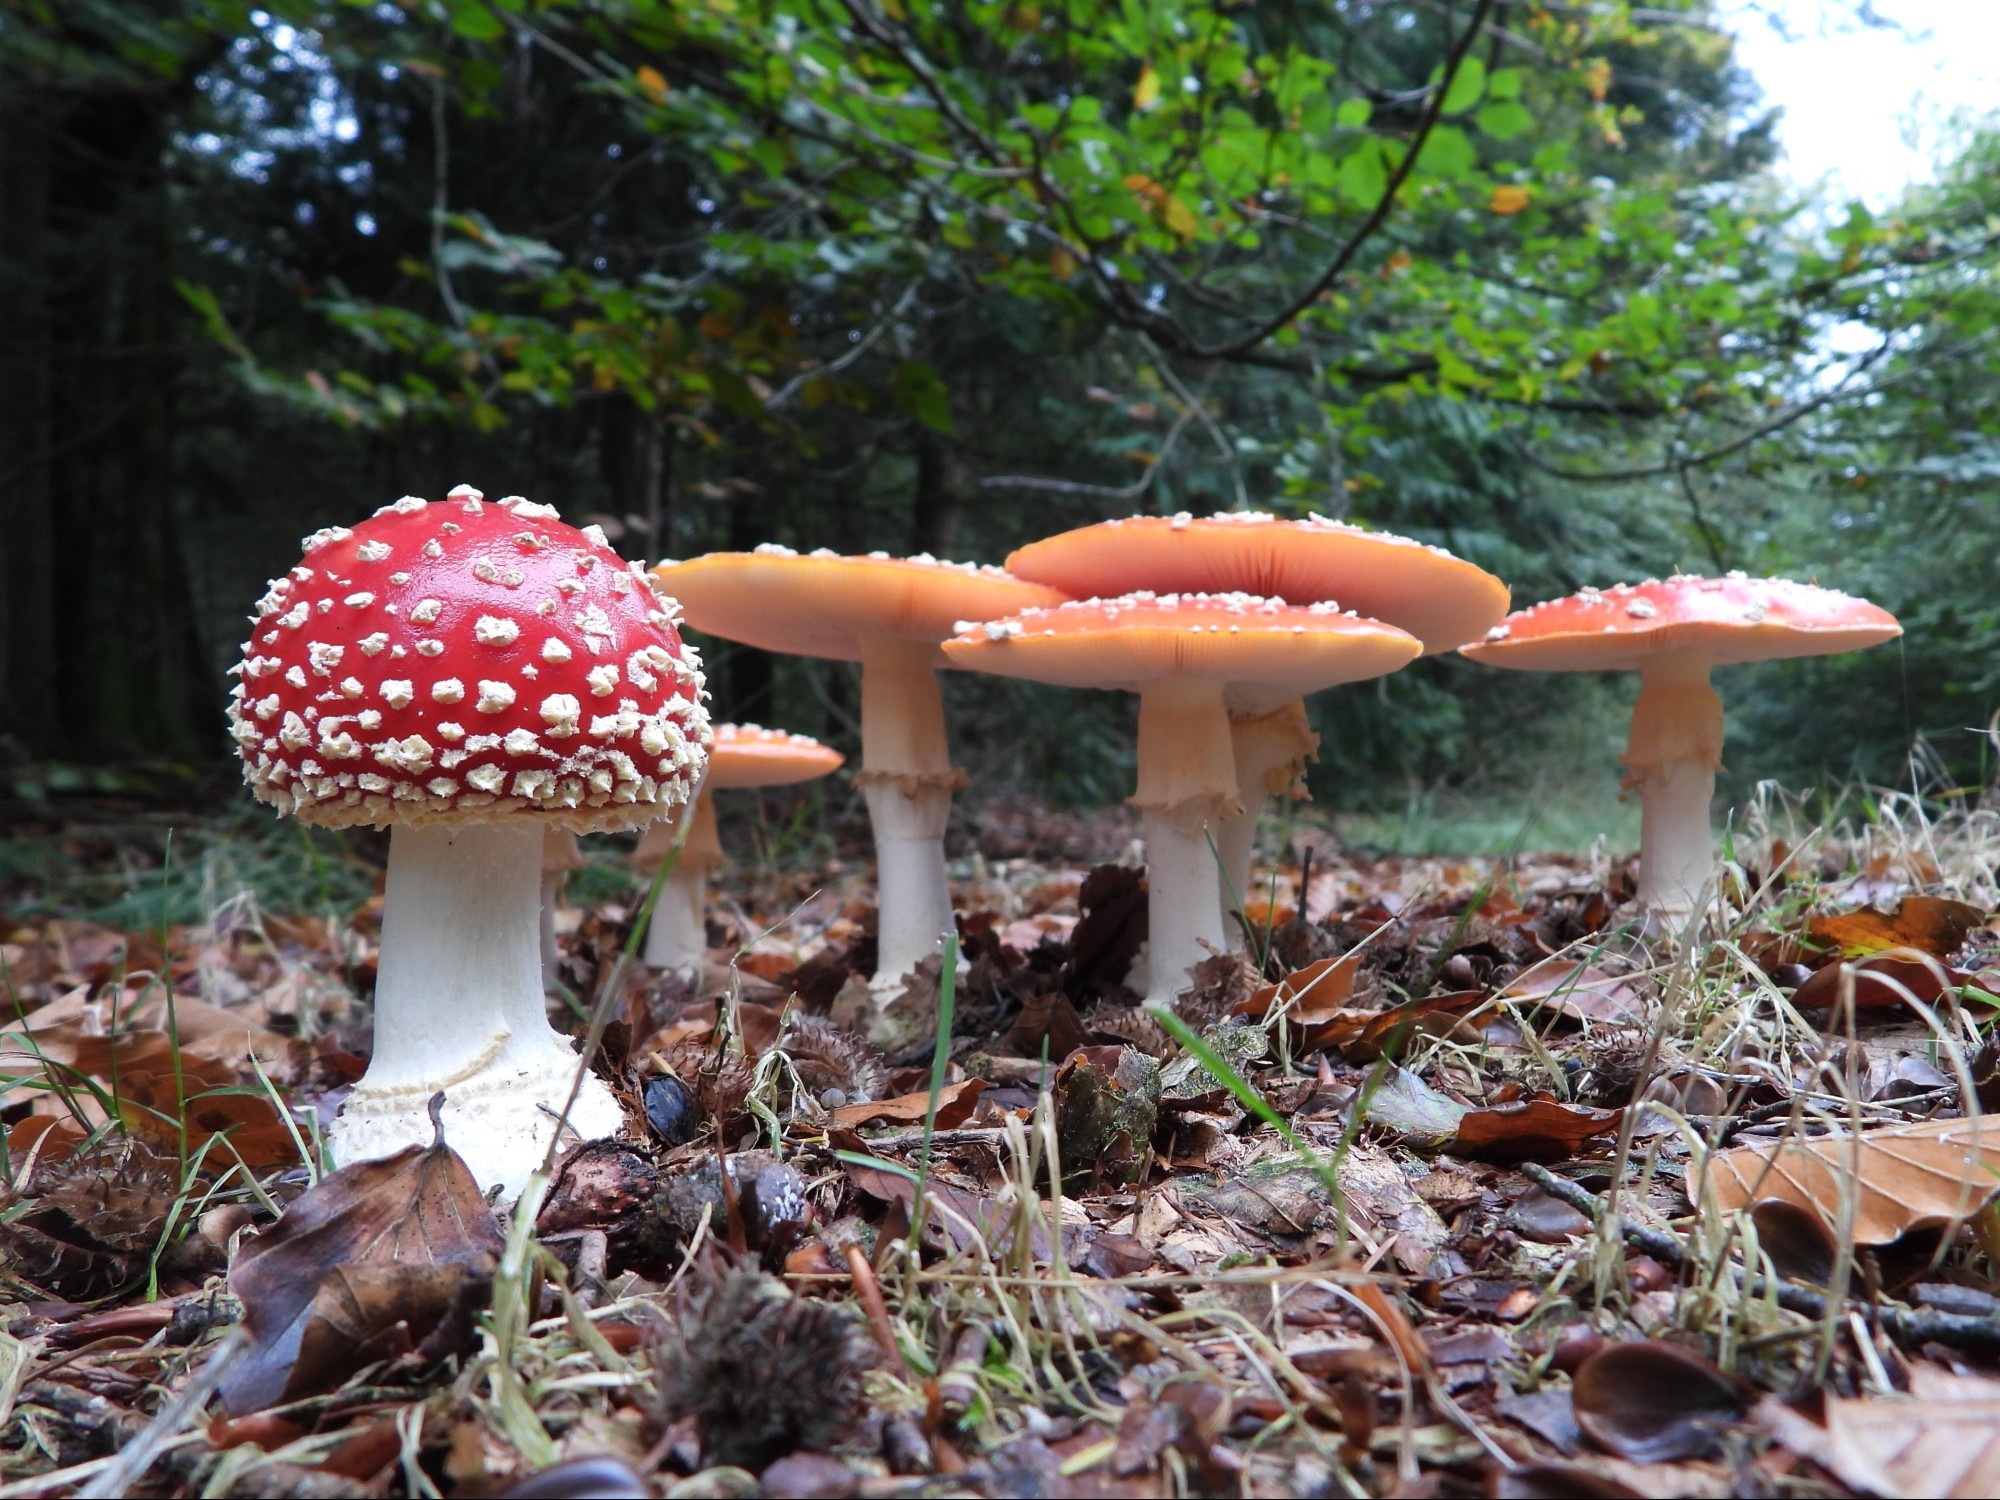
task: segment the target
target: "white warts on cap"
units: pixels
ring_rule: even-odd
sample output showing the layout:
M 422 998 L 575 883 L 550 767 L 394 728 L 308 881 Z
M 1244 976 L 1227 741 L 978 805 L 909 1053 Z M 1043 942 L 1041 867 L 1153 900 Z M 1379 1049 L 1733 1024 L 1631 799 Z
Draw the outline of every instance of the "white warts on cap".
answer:
M 482 614 L 475 623 L 474 632 L 475 640 L 481 644 L 493 646 L 504 646 L 513 644 L 520 636 L 520 626 L 511 619 Z
M 512 706 L 515 700 L 515 690 L 507 683 L 482 679 L 478 684 L 479 697 L 475 706 L 480 713 L 500 713 Z

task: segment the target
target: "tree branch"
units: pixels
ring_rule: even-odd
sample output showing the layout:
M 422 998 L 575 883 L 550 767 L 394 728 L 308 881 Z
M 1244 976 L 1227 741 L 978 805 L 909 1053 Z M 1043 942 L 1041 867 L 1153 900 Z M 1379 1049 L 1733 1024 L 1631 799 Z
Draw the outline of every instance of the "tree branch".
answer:
M 1216 347 L 1195 345 L 1191 342 L 1175 351 L 1197 359 L 1233 359 L 1241 356 L 1293 321 L 1343 274 L 1364 245 L 1387 220 L 1400 189 L 1414 169 L 1418 156 L 1441 116 L 1444 102 L 1464 61 L 1482 31 L 1495 0 L 1478 0 L 1470 23 L 1449 52 L 1439 83 L 1432 93 L 1404 155 L 1391 174 L 1375 206 L 1319 276 L 1293 298 L 1282 310 L 1268 317 L 1249 332 Z

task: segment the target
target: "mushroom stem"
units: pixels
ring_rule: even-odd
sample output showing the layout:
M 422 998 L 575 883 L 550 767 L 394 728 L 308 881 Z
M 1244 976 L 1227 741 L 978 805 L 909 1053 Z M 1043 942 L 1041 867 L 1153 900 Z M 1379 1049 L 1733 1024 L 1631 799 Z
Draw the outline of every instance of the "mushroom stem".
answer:
M 1664 918 L 1683 921 L 1695 912 L 1716 865 L 1710 813 L 1716 771 L 1721 767 L 1723 716 L 1721 705 L 1709 682 L 1709 659 L 1696 653 L 1680 652 L 1657 657 L 1644 664 L 1625 755 L 1626 785 L 1637 789 L 1643 802 L 1638 901 Z
M 1141 689 L 1137 745 L 1138 787 L 1132 802 L 1142 809 L 1148 880 L 1148 1000 L 1168 1004 L 1188 986 L 1188 971 L 1212 952 L 1226 951 L 1220 866 L 1207 832 L 1223 814 L 1242 813 L 1221 683 L 1181 678 L 1150 683 Z
M 936 646 L 921 642 L 877 638 L 861 643 L 863 763 L 856 779 L 867 800 L 876 849 L 878 880 L 878 964 L 870 986 L 879 993 L 895 989 L 955 926 L 942 849 L 952 792 L 964 783 L 964 774 L 950 764 L 940 690 L 934 668 Z
M 1231 715 L 1229 724 L 1237 787 L 1242 806 L 1241 815 L 1220 817 L 1212 829 L 1227 881 L 1221 892 L 1224 931 L 1233 942 L 1242 937 L 1233 914 L 1240 905 L 1254 924 L 1261 914 L 1249 908 L 1251 871 L 1257 822 L 1267 796 L 1308 797 L 1301 780 L 1305 760 L 1316 752 L 1320 737 L 1310 728 L 1302 699 L 1294 699 L 1274 713 L 1259 715 Z
M 555 912 L 564 884 L 564 872 L 557 870 L 542 872 L 540 884 L 539 923 L 539 947 L 544 993 L 553 991 L 560 982 L 561 951 L 557 938 Z
M 649 968 L 686 974 L 698 972 L 707 952 L 705 916 L 708 872 L 725 861 L 716 828 L 713 797 L 705 785 L 697 798 L 678 837 L 678 854 L 661 890 L 647 932 L 643 960 Z M 663 859 L 676 845 L 671 837 L 657 853 Z
M 334 1157 L 342 1165 L 432 1140 L 426 1101 L 442 1089 L 446 1135 L 482 1187 L 498 1182 L 515 1195 L 541 1161 L 580 1064 L 569 1043 L 549 1026 L 543 995 L 537 936 L 543 832 L 527 822 L 393 829 L 376 989 L 373 1060 L 328 1133 Z M 568 1120 L 579 1139 L 615 1132 L 623 1114 L 602 1082 L 587 1075 Z

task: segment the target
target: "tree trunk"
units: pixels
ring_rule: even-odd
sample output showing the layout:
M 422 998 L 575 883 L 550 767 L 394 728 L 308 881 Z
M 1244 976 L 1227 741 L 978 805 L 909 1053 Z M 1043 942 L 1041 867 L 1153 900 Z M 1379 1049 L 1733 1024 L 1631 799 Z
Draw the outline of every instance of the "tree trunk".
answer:
M 954 545 L 967 487 L 967 474 L 961 456 L 945 436 L 919 424 L 917 435 L 917 460 L 910 551 L 948 558 Z
M 4 367 L 3 457 L 11 519 L 0 687 L 8 728 L 33 755 L 85 759 L 184 759 L 222 751 L 222 685 L 206 668 L 194 619 L 175 488 L 175 394 L 188 322 L 173 286 L 164 163 L 172 101 L 167 92 L 109 88 L 88 92 L 19 88 L 0 120 L 9 329 Z

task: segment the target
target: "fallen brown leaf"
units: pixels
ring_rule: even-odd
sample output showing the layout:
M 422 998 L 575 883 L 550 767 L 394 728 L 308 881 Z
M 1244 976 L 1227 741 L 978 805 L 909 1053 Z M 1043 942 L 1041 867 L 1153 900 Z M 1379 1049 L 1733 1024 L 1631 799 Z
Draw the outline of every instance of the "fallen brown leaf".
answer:
M 414 1348 L 437 1329 L 467 1279 L 489 1271 L 505 1242 L 492 1210 L 460 1158 L 445 1144 L 441 1124 L 431 1147 L 409 1147 L 385 1159 L 354 1163 L 326 1177 L 292 1203 L 277 1224 L 244 1247 L 230 1273 L 229 1286 L 241 1301 L 251 1349 L 225 1376 L 220 1393 L 230 1414 L 239 1415 L 331 1387 L 364 1365 Z
M 1927 1005 L 1935 1003 L 1948 989 L 1977 988 L 2000 1000 L 2000 984 L 1990 977 L 1955 968 L 1918 949 L 1898 947 L 1883 950 L 1852 963 L 1836 962 L 1813 972 L 1793 994 L 1791 1003 L 1801 1011 L 1829 1010 L 1841 1004 L 1850 983 L 1855 1010 L 1899 1009 L 1911 1002 Z
M 929 1110 L 931 1095 L 926 1091 L 846 1106 L 831 1111 L 828 1118 L 833 1127 L 851 1130 L 879 1124 L 922 1124 Z M 938 1096 L 936 1129 L 955 1129 L 972 1117 L 981 1093 L 987 1085 L 984 1079 L 972 1078 L 944 1086 Z
M 1812 918 L 1808 928 L 1809 940 L 1823 947 L 1833 947 L 1852 957 L 1894 948 L 1911 948 L 1946 959 L 1962 945 L 1967 935 L 1986 920 L 1986 913 L 1978 906 L 1938 897 L 1912 895 L 1903 897 L 1893 915 L 1866 908 L 1845 914 Z
M 1707 1457 L 1719 1451 L 1717 1429 L 1734 1422 L 1748 1403 L 1748 1388 L 1696 1354 L 1658 1341 L 1634 1341 L 1608 1345 L 1586 1360 L 1572 1378 L 1572 1404 L 1579 1426 L 1593 1441 L 1619 1457 L 1645 1463 Z
M 1961 1118 L 1739 1147 L 1710 1157 L 1704 1179 L 1725 1212 L 1773 1198 L 1813 1212 L 1838 1235 L 1842 1193 L 1851 1191 L 1855 1200 L 1849 1240 L 1862 1245 L 1888 1244 L 1914 1229 L 1964 1221 L 1979 1211 L 2000 1188 L 2000 1121 Z
M 1493 1162 L 1559 1161 L 1575 1154 L 1589 1140 L 1616 1131 L 1622 1112 L 1561 1103 L 1551 1099 L 1535 1099 L 1469 1111 L 1461 1117 L 1451 1148 L 1455 1154 Z
M 1503 996 L 1577 1020 L 1617 1023 L 1639 1019 L 1644 1009 L 1644 998 L 1630 981 L 1578 962 L 1550 958 L 1523 971 L 1504 987 Z

